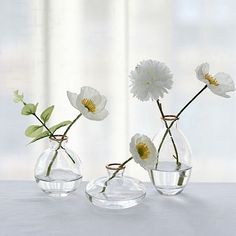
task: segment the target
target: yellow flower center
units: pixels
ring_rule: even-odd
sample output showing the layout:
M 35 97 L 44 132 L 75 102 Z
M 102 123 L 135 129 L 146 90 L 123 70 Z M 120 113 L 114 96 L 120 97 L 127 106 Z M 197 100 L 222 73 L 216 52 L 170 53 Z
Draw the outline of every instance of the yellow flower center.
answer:
M 136 146 L 137 151 L 141 159 L 143 160 L 147 159 L 149 154 L 150 154 L 149 148 L 148 148 L 147 144 L 140 142 L 142 143 L 138 143 Z
M 81 102 L 88 110 L 90 112 L 94 113 L 96 110 L 96 106 L 92 100 L 90 99 L 84 98 Z
M 209 81 L 210 84 L 217 86 L 219 85 L 218 81 L 211 75 L 210 74 L 206 74 L 205 77 L 205 79 Z

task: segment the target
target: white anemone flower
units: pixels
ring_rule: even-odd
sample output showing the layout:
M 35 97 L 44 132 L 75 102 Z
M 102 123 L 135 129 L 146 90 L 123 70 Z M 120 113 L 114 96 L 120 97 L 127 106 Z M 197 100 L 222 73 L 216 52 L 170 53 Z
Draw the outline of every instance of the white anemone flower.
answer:
M 130 151 L 135 162 L 141 165 L 144 169 L 149 170 L 155 168 L 157 161 L 157 152 L 155 147 L 150 138 L 144 135 L 139 134 L 135 134 L 132 138 L 130 144 Z
M 235 86 L 231 76 L 223 72 L 218 72 L 217 74 L 213 75 L 209 74 L 209 64 L 207 63 L 203 63 L 200 65 L 195 69 L 196 75 L 198 79 L 206 84 L 207 84 L 208 87 L 214 94 L 227 98 L 231 97 L 225 93 L 235 91 Z
M 154 100 L 158 100 L 159 98 L 164 96 L 164 93 L 168 93 L 168 89 L 171 89 L 173 83 L 172 78 L 173 76 L 169 68 L 163 63 L 158 61 L 152 60 L 144 60 L 139 63 L 136 67 L 134 71 L 131 71 L 130 77 L 131 81 L 131 92 L 135 98 L 136 97 L 142 101 L 146 101 L 150 99 Z
M 67 96 L 72 106 L 77 109 L 87 118 L 91 120 L 98 120 L 96 121 L 102 120 L 106 118 L 108 114 L 108 112 L 105 108 L 107 100 L 106 100 L 105 96 L 100 95 L 100 94 L 96 89 L 89 87 L 82 87 L 80 93 L 81 94 L 78 94 L 67 91 Z

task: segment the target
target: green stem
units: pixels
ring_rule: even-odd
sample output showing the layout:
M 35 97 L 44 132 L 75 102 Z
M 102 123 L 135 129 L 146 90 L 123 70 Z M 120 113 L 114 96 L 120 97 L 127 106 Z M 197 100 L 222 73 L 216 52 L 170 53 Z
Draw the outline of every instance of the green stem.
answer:
M 178 153 L 177 148 L 175 143 L 171 132 L 169 128 L 168 130 L 168 125 L 166 119 L 165 121 L 165 116 L 163 111 L 161 103 L 160 104 L 159 100 L 157 100 L 157 104 L 161 114 L 163 120 L 166 128 L 167 129 L 172 143 L 174 148 L 175 153 L 176 154 L 172 156 L 176 159 L 176 163 L 178 167 L 180 163 L 179 162 Z
M 179 179 L 177 184 L 178 186 L 182 186 L 185 178 L 186 177 L 185 173 L 187 172 L 185 171 L 181 172 L 180 173 Z
M 54 137 L 56 140 L 56 137 L 54 135 L 42 120 L 34 113 L 31 115 L 34 115 L 36 118 L 45 128 L 50 134 L 50 136 Z
M 207 87 L 207 85 L 205 85 L 190 101 L 182 108 L 176 116 L 176 118 L 180 118 L 179 117 L 186 108 L 201 94 Z M 177 119 L 173 120 L 169 127 L 166 130 L 164 134 L 158 149 L 158 155 L 159 155 L 161 148 L 166 137 L 168 133 L 168 132 L 173 125 Z
M 53 137 L 56 141 L 57 139 L 55 136 L 46 125 L 34 112 L 33 114 L 36 118 L 45 128 L 49 133 L 51 137 Z M 61 147 L 66 153 L 73 163 L 75 163 L 75 162 L 71 156 L 66 150 L 64 147 Z
M 62 138 L 61 143 L 62 141 L 72 126 L 82 115 L 82 113 L 80 113 L 71 123 L 67 128 L 62 136 Z
M 61 146 L 64 139 L 66 135 L 72 126 L 82 115 L 82 113 L 80 113 L 72 122 L 67 128 L 63 134 L 60 141 L 58 146 L 52 159 L 48 167 L 47 171 L 46 176 L 49 176 L 51 171 L 52 166 L 57 156 L 58 152 L 59 149 L 64 147 Z M 70 158 L 70 155 L 69 156 Z
M 56 158 L 58 153 L 58 148 L 55 152 L 55 153 L 48 167 L 46 174 L 46 176 L 49 176 L 51 171 L 52 165 L 54 162 Z M 42 120 L 34 113 L 33 114 L 36 118 L 45 128 L 49 133 L 50 135 L 51 136 L 55 138 L 55 140 L 57 140 L 55 136 L 54 135 Z M 73 162 L 74 163 L 75 163 L 73 159 L 74 158 L 72 158 L 68 155 L 71 159 Z
M 125 161 L 121 164 L 119 166 L 115 172 L 114 172 L 112 176 L 105 181 L 104 186 L 100 193 L 106 192 L 105 191 L 107 187 L 108 182 L 113 179 L 116 175 L 127 163 L 133 159 L 133 157 L 131 157 Z
M 75 163 L 75 162 L 71 155 L 70 155 L 64 147 L 61 147 L 65 152 L 71 160 L 73 163 L 74 165 Z
M 58 148 L 57 150 L 56 148 L 55 153 L 50 163 L 49 164 L 46 174 L 46 176 L 49 176 L 51 171 L 52 166 L 56 158 L 58 153 Z

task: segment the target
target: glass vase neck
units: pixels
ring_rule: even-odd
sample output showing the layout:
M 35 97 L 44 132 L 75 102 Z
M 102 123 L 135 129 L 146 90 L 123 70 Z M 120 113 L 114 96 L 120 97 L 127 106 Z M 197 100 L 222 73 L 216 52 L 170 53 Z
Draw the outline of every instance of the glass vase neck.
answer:
M 122 177 L 124 173 L 125 168 L 124 166 L 122 167 L 119 166 L 122 164 L 118 163 L 111 163 L 107 165 L 106 166 L 106 167 L 108 174 L 109 177 L 113 176 L 114 173 L 116 176 L 117 177 Z
M 68 137 L 67 136 L 59 135 L 56 135 L 49 137 L 50 145 L 51 148 L 56 149 L 60 146 L 58 145 L 61 145 L 61 147 L 64 147 L 68 140 Z
M 168 128 L 173 121 L 175 122 L 173 126 L 171 127 L 177 127 L 177 122 L 179 119 L 177 116 L 173 115 L 166 115 L 163 117 L 161 117 L 161 119 L 163 122 L 164 128 L 165 126 L 165 122 L 166 124 L 167 122 Z

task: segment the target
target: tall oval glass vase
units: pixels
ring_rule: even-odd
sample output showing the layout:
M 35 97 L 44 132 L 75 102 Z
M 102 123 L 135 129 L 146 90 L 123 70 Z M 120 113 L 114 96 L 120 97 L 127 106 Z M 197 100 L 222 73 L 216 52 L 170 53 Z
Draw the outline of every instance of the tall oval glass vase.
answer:
M 192 166 L 191 165 L 191 150 L 187 140 L 182 132 L 178 127 L 177 123 L 179 118 L 173 115 L 166 115 L 162 120 L 163 126 L 159 133 L 154 137 L 153 141 L 159 153 L 158 158 L 158 162 L 155 168 L 149 171 L 149 174 L 151 181 L 158 192 L 165 195 L 175 195 L 183 191 L 184 188 L 188 182 L 189 178 L 190 178 Z M 165 139 L 163 139 L 166 132 L 166 125 L 169 127 L 173 121 L 174 122 L 169 130 L 166 135 Z
M 39 157 L 35 167 L 35 177 L 36 181 L 41 189 L 46 193 L 51 196 L 63 197 L 76 190 L 78 187 L 82 179 L 82 176 L 80 170 L 80 162 L 79 158 L 74 151 L 68 149 L 66 145 L 68 138 L 61 135 L 56 135 L 53 137 L 49 138 L 49 148 L 44 151 Z

